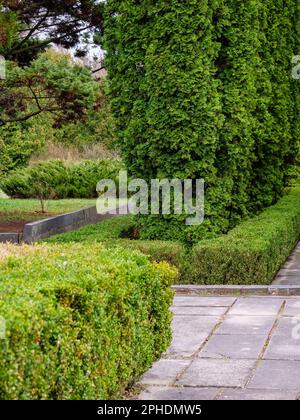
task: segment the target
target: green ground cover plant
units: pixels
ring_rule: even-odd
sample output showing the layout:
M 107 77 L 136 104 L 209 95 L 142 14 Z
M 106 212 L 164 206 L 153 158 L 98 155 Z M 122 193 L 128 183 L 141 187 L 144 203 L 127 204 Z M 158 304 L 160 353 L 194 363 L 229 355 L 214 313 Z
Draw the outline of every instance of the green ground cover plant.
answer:
M 79 399 L 112 399 L 120 397 L 126 388 L 154 362 L 169 345 L 171 336 L 171 314 L 169 310 L 173 295 L 170 286 L 177 272 L 166 263 L 153 264 L 141 253 L 120 248 L 107 250 L 102 245 L 72 245 L 68 244 L 18 248 L 20 254 L 4 255 L 0 263 L 1 288 L 0 293 L 0 313 L 6 324 L 6 335 L 0 342 L 0 399 L 60 399 L 64 400 Z

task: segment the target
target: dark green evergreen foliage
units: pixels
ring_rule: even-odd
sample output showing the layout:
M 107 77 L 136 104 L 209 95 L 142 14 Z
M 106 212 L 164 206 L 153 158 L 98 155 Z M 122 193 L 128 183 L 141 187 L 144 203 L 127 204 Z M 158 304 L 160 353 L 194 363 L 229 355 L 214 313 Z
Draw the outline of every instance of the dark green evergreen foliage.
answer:
M 21 168 L 11 172 L 0 180 L 0 188 L 8 195 L 13 198 L 31 198 L 56 199 L 79 198 L 93 198 L 98 196 L 96 188 L 98 182 L 103 179 L 114 179 L 117 183 L 119 172 L 123 167 L 121 162 L 117 160 L 89 161 L 83 161 L 79 163 L 71 165 L 67 165 L 64 161 L 56 160 L 43 162 L 25 168 Z
M 186 227 L 178 217 L 146 217 L 142 222 L 144 227 L 143 238 L 169 239 L 169 230 L 179 238 L 192 242 L 228 230 L 244 218 L 276 202 L 283 192 L 288 172 L 297 154 L 297 129 L 299 125 L 299 83 L 291 78 L 292 56 L 299 53 L 297 23 L 299 12 L 298 1 L 220 0 L 175 0 L 171 2 L 164 0 L 142 0 L 138 2 L 130 0 L 107 0 L 105 38 L 108 53 L 106 63 L 109 73 L 112 107 L 117 121 L 120 147 L 130 175 L 146 178 L 204 178 L 206 183 L 206 221 L 199 227 Z

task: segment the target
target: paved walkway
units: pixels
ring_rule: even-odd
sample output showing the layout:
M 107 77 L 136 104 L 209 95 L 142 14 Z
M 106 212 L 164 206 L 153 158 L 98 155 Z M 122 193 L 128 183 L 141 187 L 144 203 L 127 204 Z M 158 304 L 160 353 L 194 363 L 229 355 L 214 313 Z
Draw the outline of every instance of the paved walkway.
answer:
M 300 298 L 258 297 L 193 297 L 177 296 L 174 301 L 173 342 L 167 353 L 140 380 L 139 384 L 142 388 L 140 399 L 194 400 L 229 399 L 241 400 L 246 399 L 285 399 L 289 400 L 298 399 L 300 392 Z
M 279 272 L 273 284 L 273 285 L 277 285 L 284 286 L 286 285 L 291 286 L 300 286 L 300 241 L 282 268 Z

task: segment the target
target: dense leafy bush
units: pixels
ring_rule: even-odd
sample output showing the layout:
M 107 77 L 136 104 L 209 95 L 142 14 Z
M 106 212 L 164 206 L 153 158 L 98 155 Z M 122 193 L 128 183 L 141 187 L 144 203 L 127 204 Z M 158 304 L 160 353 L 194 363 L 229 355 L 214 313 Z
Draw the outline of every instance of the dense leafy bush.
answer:
M 117 180 L 119 171 L 122 167 L 122 163 L 116 160 L 106 161 L 84 161 L 80 163 L 71 165 L 66 165 L 63 161 L 56 160 L 36 164 L 23 169 L 19 169 L 10 173 L 0 181 L 0 188 L 8 195 L 14 198 L 41 198 L 45 199 L 82 198 L 92 198 L 97 196 L 96 187 L 98 182 L 102 179 L 110 179 Z
M 160 354 L 167 349 L 171 336 L 169 307 L 172 301 L 172 293 L 169 286 L 177 272 L 165 263 L 152 265 L 143 254 L 122 249 L 106 250 L 98 245 L 89 246 L 85 244 L 65 247 L 60 246 L 38 247 L 27 253 L 21 249 L 22 256 L 14 256 L 6 259 L 0 265 L 1 286 L 0 297 L 0 312 L 6 323 L 6 338 L 0 341 L 0 399 L 107 399 L 119 397 L 125 387 L 145 371 Z
M 146 178 L 204 178 L 206 182 L 206 221 L 201 227 L 186 228 L 180 218 L 143 218 L 144 238 L 169 239 L 169 232 L 181 239 L 185 235 L 187 241 L 194 242 L 213 234 L 226 232 L 244 218 L 276 202 L 283 193 L 287 172 L 297 153 L 297 131 L 299 127 L 299 83 L 291 78 L 291 57 L 298 52 L 298 30 L 299 11 L 296 0 L 278 2 L 254 0 L 243 2 L 239 0 L 167 1 L 162 0 L 139 2 L 124 0 L 107 0 L 107 13 L 105 34 L 112 106 L 116 119 L 122 153 L 131 175 Z
M 259 215 L 242 223 L 227 234 L 209 241 L 203 241 L 194 247 L 187 274 L 188 281 L 193 283 L 208 284 L 270 284 L 279 269 L 290 254 L 300 235 L 300 188 L 297 187 L 284 197 L 275 205 L 270 207 Z

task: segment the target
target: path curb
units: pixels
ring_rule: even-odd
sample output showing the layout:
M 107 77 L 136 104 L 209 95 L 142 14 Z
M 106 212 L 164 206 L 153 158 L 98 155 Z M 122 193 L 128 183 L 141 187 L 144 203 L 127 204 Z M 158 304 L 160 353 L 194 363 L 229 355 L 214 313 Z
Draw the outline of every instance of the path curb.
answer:
M 204 296 L 227 296 L 231 295 L 246 296 L 252 295 L 267 296 L 300 296 L 300 286 L 292 286 L 286 285 L 282 286 L 278 285 L 262 286 L 257 285 L 252 286 L 216 285 L 209 286 L 205 285 L 176 285 L 172 287 L 177 295 Z
M 22 234 L 18 233 L 0 233 L 0 243 L 8 243 L 18 244 L 21 242 L 22 238 Z

